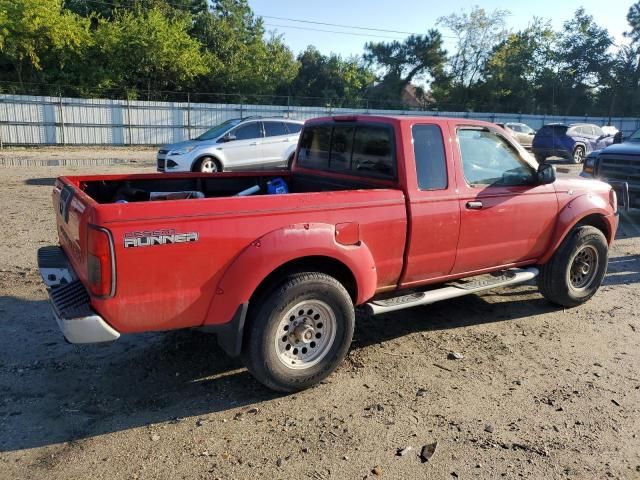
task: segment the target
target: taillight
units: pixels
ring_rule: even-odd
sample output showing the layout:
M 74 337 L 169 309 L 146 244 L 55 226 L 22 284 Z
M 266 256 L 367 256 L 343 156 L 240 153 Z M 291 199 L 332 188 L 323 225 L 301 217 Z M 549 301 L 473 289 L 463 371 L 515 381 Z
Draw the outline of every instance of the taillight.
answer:
M 93 295 L 101 297 L 113 296 L 115 288 L 113 266 L 113 248 L 110 234 L 108 230 L 99 227 L 89 226 L 88 231 L 88 250 L 87 265 L 89 289 Z

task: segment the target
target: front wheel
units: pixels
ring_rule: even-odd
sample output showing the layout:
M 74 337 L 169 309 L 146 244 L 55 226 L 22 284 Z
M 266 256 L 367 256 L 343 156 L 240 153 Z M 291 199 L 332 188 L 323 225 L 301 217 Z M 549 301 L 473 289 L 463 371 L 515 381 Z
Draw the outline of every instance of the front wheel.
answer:
M 591 298 L 598 290 L 606 273 L 608 257 L 608 246 L 604 234 L 596 228 L 591 226 L 580 226 L 571 231 L 548 263 L 540 267 L 540 273 L 538 277 L 538 286 L 543 296 L 553 303 L 566 307 L 572 307 L 582 304 Z
M 577 145 L 573 151 L 573 155 L 572 159 L 574 164 L 579 164 L 583 163 L 585 156 L 585 150 L 583 146 Z
M 258 301 L 257 305 L 251 306 L 243 349 L 243 358 L 250 373 L 259 381 L 271 389 L 284 392 L 291 392 L 305 389 L 321 381 L 333 372 L 346 355 L 352 339 L 355 322 L 355 314 L 352 300 L 342 284 L 329 275 L 311 272 L 289 275 L 284 282 Z
M 222 170 L 220 166 L 217 161 L 213 158 L 209 157 L 203 157 L 199 162 L 197 166 L 197 171 L 204 173 L 216 173 Z

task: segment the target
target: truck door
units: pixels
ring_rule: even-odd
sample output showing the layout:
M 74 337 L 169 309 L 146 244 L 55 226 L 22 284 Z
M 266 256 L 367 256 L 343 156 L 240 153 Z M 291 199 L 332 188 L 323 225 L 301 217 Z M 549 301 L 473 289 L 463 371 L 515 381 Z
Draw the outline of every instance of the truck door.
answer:
M 460 235 L 455 265 L 452 273 L 464 273 L 539 258 L 547 248 L 553 233 L 558 206 L 554 185 L 537 185 L 535 167 L 523 158 L 522 153 L 504 137 L 497 132 L 486 128 L 459 126 L 457 130 L 458 150 L 458 182 L 461 219 Z
M 449 274 L 454 265 L 460 225 L 460 209 L 456 190 L 455 173 L 453 168 L 447 168 L 447 160 L 452 158 L 451 142 L 443 140 L 450 137 L 448 130 L 443 132 L 439 124 L 417 123 L 411 126 L 411 138 L 405 138 L 405 144 L 412 145 L 412 151 L 405 150 L 406 166 L 407 170 L 415 168 L 415 178 L 412 172 L 407 171 L 407 187 L 411 197 L 408 203 L 409 234 L 402 286 L 408 286 Z M 415 158 L 415 166 L 412 166 L 411 157 Z

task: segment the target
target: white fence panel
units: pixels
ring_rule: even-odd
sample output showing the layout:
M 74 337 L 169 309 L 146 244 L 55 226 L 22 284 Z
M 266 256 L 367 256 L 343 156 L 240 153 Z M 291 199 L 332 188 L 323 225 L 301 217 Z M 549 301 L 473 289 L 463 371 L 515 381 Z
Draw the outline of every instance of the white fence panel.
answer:
M 640 118 L 575 117 L 495 113 L 362 109 L 309 106 L 264 105 L 137 101 L 36 96 L 0 95 L 0 143 L 4 145 L 157 145 L 176 142 L 199 135 L 210 128 L 232 118 L 252 116 L 280 116 L 301 120 L 305 120 L 319 116 L 353 114 L 375 114 L 453 117 L 474 119 L 492 122 L 523 122 L 535 129 L 552 122 L 567 123 L 583 122 L 604 125 L 611 123 L 627 135 L 640 128 Z

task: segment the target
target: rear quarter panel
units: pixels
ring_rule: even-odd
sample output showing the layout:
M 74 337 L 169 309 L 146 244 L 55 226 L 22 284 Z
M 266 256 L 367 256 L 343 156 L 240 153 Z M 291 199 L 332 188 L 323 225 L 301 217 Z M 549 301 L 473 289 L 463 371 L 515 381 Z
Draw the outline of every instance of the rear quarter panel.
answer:
M 378 189 L 281 195 L 99 205 L 95 209 L 95 223 L 111 230 L 115 244 L 116 266 L 116 295 L 110 299 L 92 301 L 93 307 L 121 332 L 138 332 L 200 326 L 204 322 L 220 281 L 234 259 L 253 242 L 268 233 L 290 225 L 305 223 L 334 224 L 358 222 L 361 242 L 370 250 L 376 264 L 378 288 L 396 284 L 401 271 L 406 234 L 406 218 L 404 194 L 400 190 Z M 131 248 L 124 248 L 124 239 L 136 232 L 170 230 L 179 233 L 198 233 L 198 241 L 188 243 Z M 249 267 L 245 273 L 248 282 L 253 280 L 254 270 Z M 226 323 L 231 318 L 217 318 L 213 311 L 214 323 Z

